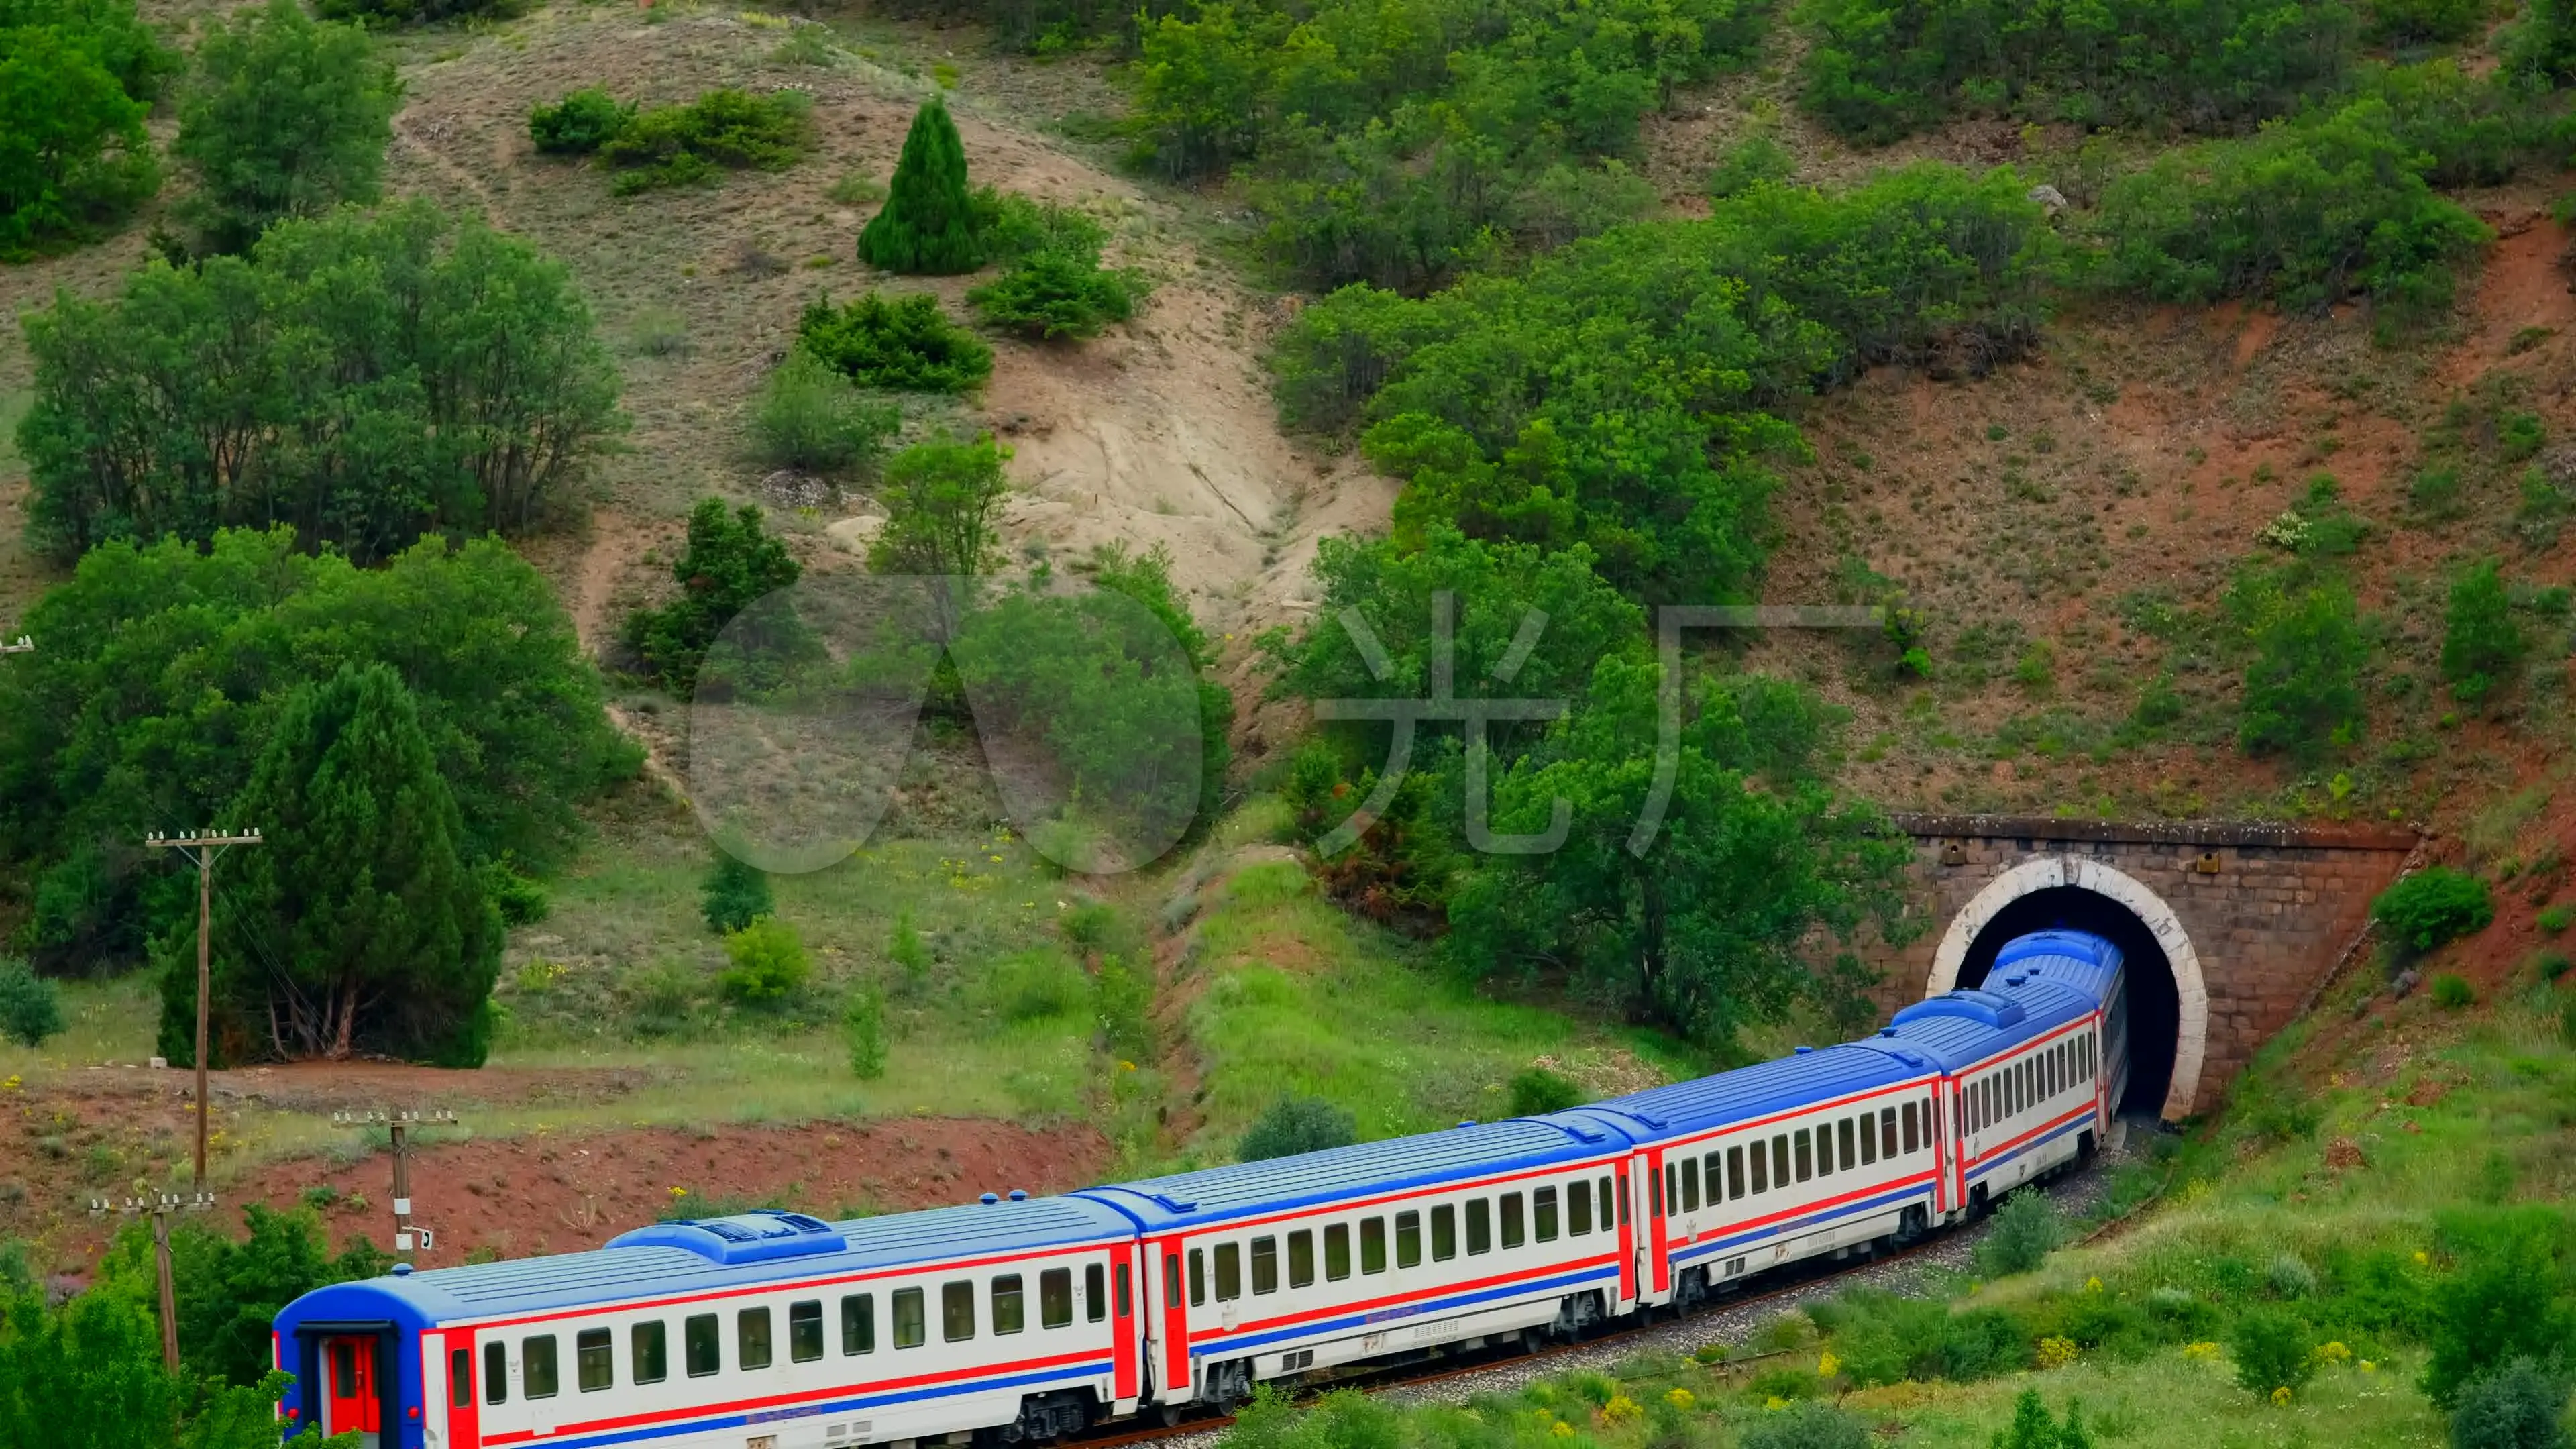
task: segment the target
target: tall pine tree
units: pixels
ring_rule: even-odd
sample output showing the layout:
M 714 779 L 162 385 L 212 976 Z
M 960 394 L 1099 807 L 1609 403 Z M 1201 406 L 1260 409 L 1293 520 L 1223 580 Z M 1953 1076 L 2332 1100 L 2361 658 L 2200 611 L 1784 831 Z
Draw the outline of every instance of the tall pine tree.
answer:
M 505 934 L 498 914 L 459 852 L 460 818 L 407 686 L 391 668 L 378 664 L 344 668 L 327 682 L 301 686 L 289 697 L 230 818 L 262 828 L 266 844 L 234 856 L 216 914 L 213 1053 L 220 1059 L 334 1057 L 370 1050 L 443 1065 L 480 1066 L 490 1046 L 490 1005 Z M 194 920 L 166 940 L 162 1048 L 173 1059 L 185 1059 L 194 1027 Z
M 885 205 L 860 234 L 857 251 L 861 260 L 882 269 L 907 274 L 949 275 L 973 271 L 985 261 L 985 248 L 968 185 L 967 165 L 961 138 L 940 97 L 935 95 L 915 115 L 891 182 Z

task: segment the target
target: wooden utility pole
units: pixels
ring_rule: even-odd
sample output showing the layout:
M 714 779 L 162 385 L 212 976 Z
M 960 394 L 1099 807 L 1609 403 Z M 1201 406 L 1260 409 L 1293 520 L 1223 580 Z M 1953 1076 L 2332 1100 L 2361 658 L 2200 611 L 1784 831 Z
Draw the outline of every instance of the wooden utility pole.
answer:
M 394 1248 L 398 1259 L 409 1264 L 415 1251 L 429 1252 L 434 1244 L 431 1229 L 414 1227 L 408 1168 L 407 1130 L 413 1126 L 452 1125 L 458 1120 L 452 1109 L 349 1112 L 334 1112 L 333 1121 L 351 1125 L 385 1125 L 389 1132 L 393 1166 L 392 1205 L 395 1219 Z
M 35 645 L 30 637 L 22 635 L 14 642 L 0 641 L 0 656 L 34 651 Z
M 180 1365 L 176 1323 L 175 1297 L 170 1232 L 170 1214 L 179 1210 L 202 1211 L 215 1205 L 211 1195 L 200 1191 L 184 1199 L 175 1194 L 163 1193 L 152 1199 L 128 1198 L 114 1209 L 129 1215 L 148 1212 L 152 1218 L 162 1351 L 165 1369 L 175 1374 Z M 89 1207 L 93 1216 L 102 1216 L 112 1209 L 105 1199 L 91 1199 Z
M 203 1195 L 206 1181 L 209 1112 L 207 1075 L 210 978 L 211 878 L 213 862 L 226 848 L 237 845 L 258 845 L 263 843 L 257 829 L 244 834 L 196 833 L 173 837 L 157 833 L 147 836 L 146 847 L 175 849 L 198 866 L 200 877 L 200 921 L 197 984 L 195 1050 L 196 1125 L 193 1186 Z

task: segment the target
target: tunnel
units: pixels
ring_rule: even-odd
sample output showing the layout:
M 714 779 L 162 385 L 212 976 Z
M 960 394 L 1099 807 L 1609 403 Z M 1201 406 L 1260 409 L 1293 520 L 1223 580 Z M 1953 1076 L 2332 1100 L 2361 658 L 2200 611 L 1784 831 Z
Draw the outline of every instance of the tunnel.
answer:
M 2126 1091 L 2116 1109 L 2121 1115 L 2157 1116 L 2166 1103 L 2174 1068 L 2180 1028 L 2180 1000 L 2172 966 L 2160 941 L 2135 912 L 2119 901 L 2080 886 L 2060 885 L 2035 890 L 2009 901 L 1974 935 L 1960 964 L 1955 985 L 1964 988 L 1982 985 L 2002 946 L 2018 936 L 2045 929 L 2083 930 L 2109 939 L 2123 952 L 2131 1072 Z

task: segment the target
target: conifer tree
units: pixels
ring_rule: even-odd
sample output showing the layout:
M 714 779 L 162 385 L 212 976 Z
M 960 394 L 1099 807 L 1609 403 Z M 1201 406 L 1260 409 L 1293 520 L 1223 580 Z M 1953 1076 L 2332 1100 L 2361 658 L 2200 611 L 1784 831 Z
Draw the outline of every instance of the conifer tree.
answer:
M 940 97 L 935 96 L 915 115 L 890 185 L 887 201 L 859 236 L 858 255 L 871 265 L 898 273 L 944 275 L 973 271 L 985 261 L 983 240 L 968 185 L 967 165 L 960 136 Z

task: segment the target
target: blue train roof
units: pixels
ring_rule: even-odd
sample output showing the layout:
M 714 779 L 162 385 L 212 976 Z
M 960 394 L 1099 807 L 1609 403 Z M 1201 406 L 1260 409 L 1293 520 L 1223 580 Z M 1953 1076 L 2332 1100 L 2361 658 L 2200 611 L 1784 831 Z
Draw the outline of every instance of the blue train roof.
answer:
M 1558 1116 L 1608 1118 L 1644 1142 L 1695 1134 L 1734 1123 L 1758 1119 L 1840 1095 L 1901 1083 L 1928 1074 L 1934 1063 L 1900 1043 L 1872 1042 L 1799 1050 L 1791 1056 L 1592 1103 Z
M 2119 948 L 2108 940 L 2092 933 L 2072 930 L 2048 930 L 2017 937 L 1999 948 L 1992 974 L 2000 974 L 2006 968 L 2026 958 L 2037 957 L 2066 958 L 2100 966 L 2115 966 L 2122 960 Z
M 599 1250 L 391 1275 L 320 1289 L 289 1306 L 280 1321 L 389 1319 L 421 1325 L 547 1311 L 652 1296 L 720 1290 L 783 1280 L 974 1257 L 1129 1236 L 1132 1224 L 1099 1204 L 1074 1196 L 942 1208 L 836 1223 L 783 1213 L 755 1213 L 691 1224 L 660 1224 L 626 1233 Z
M 2016 939 L 2001 950 L 1988 982 L 2001 984 L 2004 991 L 2012 992 L 2021 981 L 2032 979 L 2049 981 L 2082 992 L 2098 1004 L 2108 1004 L 2118 987 L 2124 959 L 2118 947 L 2105 939 L 2081 932 L 2051 931 Z
M 1490 1173 L 1582 1159 L 1630 1145 L 1616 1132 L 1596 1123 L 1561 1121 L 1554 1117 L 1513 1119 L 1287 1157 L 1237 1164 L 1086 1190 L 1077 1195 L 1118 1208 L 1148 1232 L 1185 1227 L 1254 1212 L 1272 1212 Z

